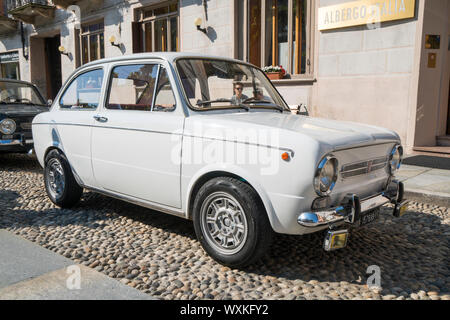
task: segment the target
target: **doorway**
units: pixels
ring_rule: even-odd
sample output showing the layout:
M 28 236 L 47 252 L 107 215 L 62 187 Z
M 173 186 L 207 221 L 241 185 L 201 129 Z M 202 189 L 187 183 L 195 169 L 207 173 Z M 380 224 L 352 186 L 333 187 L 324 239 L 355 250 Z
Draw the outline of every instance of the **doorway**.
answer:
M 46 89 L 47 99 L 54 99 L 62 85 L 61 60 L 61 55 L 59 51 L 60 41 L 60 35 L 58 34 L 57 36 L 44 38 L 45 53 L 46 73 Z
M 450 80 L 449 82 L 449 87 L 448 100 L 448 104 L 447 121 L 447 129 L 446 133 L 449 137 L 450 135 Z M 449 38 L 450 40 L 450 37 Z M 450 44 L 449 45 L 450 47 Z

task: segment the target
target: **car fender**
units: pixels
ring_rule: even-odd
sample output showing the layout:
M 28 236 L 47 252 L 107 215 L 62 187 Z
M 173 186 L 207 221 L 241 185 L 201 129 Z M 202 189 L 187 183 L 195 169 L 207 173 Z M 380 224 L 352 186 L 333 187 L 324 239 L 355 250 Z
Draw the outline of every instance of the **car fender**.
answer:
M 195 199 L 190 199 L 195 185 L 200 179 L 206 175 L 217 172 L 222 172 L 237 176 L 246 181 L 257 193 L 262 201 L 270 222 L 273 229 L 279 229 L 277 228 L 280 224 L 268 194 L 256 175 L 254 175 L 250 172 L 234 164 L 220 163 L 215 163 L 203 167 L 188 179 L 187 187 L 185 189 L 185 198 L 183 202 L 185 210 L 186 216 L 189 220 L 191 216 L 191 212 L 189 212 L 190 200 L 193 201 Z

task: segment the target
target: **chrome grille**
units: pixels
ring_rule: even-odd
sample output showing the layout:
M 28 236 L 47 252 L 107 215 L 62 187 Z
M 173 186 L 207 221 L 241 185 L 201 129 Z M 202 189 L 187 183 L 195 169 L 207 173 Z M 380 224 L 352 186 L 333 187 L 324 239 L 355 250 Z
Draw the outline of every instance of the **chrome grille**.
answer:
M 340 172 L 340 176 L 343 178 L 347 178 L 365 174 L 385 168 L 388 163 L 389 159 L 386 155 L 385 157 L 382 157 L 364 161 L 343 165 Z

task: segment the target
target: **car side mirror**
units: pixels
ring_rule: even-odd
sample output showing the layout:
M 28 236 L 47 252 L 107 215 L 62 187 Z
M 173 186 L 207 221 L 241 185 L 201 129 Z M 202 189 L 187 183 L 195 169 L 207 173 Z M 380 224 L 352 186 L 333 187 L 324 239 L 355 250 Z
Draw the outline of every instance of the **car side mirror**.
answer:
M 297 114 L 300 115 L 309 116 L 309 113 L 307 107 L 301 103 L 298 106 L 297 110 Z M 305 111 L 302 111 L 302 105 L 304 107 Z
M 50 107 L 51 107 L 51 106 L 53 102 L 53 100 L 52 99 L 48 99 L 47 102 L 47 106 Z

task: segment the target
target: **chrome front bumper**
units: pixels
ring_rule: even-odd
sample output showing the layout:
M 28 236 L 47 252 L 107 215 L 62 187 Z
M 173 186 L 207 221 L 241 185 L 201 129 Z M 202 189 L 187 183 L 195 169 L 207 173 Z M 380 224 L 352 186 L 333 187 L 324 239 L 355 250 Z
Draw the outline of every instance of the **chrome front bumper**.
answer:
M 31 144 L 33 144 L 33 139 L 13 139 L 9 140 L 0 140 L 0 147 L 3 146 L 23 146 Z
M 301 212 L 296 220 L 301 226 L 308 227 L 318 227 L 326 225 L 331 226 L 336 223 L 344 222 L 352 224 L 360 220 L 361 214 L 379 207 L 388 203 L 392 203 L 395 205 L 394 210 L 394 216 L 400 216 L 399 209 L 408 202 L 403 199 L 403 183 L 395 180 L 393 180 L 389 185 L 386 191 L 375 196 L 361 200 L 355 194 L 350 194 L 345 197 L 341 205 L 332 208 L 315 211 Z

